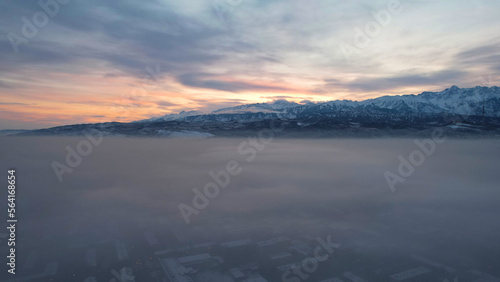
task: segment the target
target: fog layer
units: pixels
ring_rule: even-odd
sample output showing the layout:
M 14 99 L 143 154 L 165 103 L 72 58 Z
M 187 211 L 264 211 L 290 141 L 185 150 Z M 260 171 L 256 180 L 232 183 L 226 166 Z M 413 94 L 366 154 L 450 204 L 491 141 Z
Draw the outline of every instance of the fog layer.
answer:
M 153 232 L 162 248 L 175 248 L 184 245 L 245 239 L 261 240 L 279 234 L 291 237 L 332 235 L 336 241 L 355 250 L 351 255 L 366 259 L 369 253 L 390 264 L 393 257 L 420 254 L 442 261 L 456 269 L 476 269 L 499 276 L 500 252 L 500 204 L 499 169 L 500 143 L 496 140 L 448 140 L 436 145 L 434 150 L 423 158 L 410 175 L 402 176 L 398 170 L 402 159 L 409 160 L 411 153 L 420 149 L 412 139 L 367 139 L 363 140 L 335 139 L 320 140 L 278 139 L 252 145 L 249 139 L 147 139 L 105 138 L 75 165 L 70 167 L 66 159 L 71 149 L 76 151 L 83 138 L 13 137 L 0 139 L 0 170 L 6 179 L 8 169 L 17 169 L 17 198 L 19 273 L 34 273 L 43 270 L 47 262 L 58 261 L 61 275 L 75 274 L 82 279 L 88 276 L 89 269 L 78 267 L 84 264 L 85 250 L 96 244 L 121 240 L 137 248 L 144 232 Z M 377 234 L 368 241 L 380 248 L 362 248 L 354 235 L 346 231 Z M 218 191 L 207 196 L 203 187 L 217 182 L 211 174 L 231 176 L 218 179 L 223 182 Z M 230 230 L 257 227 L 261 230 L 250 234 L 229 232 Z M 98 260 L 98 266 L 109 267 L 114 266 L 103 253 Z M 386 177 L 388 171 L 399 178 L 392 189 Z M 7 185 L 5 180 L 1 200 L 7 207 Z M 3 239 L 0 248 L 4 254 L 7 247 Z M 228 172 L 228 162 L 233 166 L 234 175 Z M 61 166 L 72 169 L 61 174 Z M 360 268 L 353 263 L 352 269 Z

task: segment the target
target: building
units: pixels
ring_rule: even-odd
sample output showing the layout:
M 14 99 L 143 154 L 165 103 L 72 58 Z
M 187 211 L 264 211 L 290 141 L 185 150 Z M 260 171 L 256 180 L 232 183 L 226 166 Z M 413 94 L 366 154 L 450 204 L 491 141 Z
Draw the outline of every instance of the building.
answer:
M 125 267 L 120 270 L 120 281 L 123 282 L 135 282 L 135 278 L 133 275 L 132 269 L 128 267 Z
M 170 282 L 193 282 L 193 279 L 188 275 L 193 274 L 196 272 L 191 268 L 187 268 L 181 265 L 176 259 L 172 258 L 168 258 L 166 259 L 162 259 L 161 261 L 161 265 Z

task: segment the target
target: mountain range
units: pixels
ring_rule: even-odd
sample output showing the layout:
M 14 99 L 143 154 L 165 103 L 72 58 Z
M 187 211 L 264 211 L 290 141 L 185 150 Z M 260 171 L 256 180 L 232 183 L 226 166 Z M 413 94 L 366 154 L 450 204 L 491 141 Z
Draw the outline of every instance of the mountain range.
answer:
M 442 128 L 452 136 L 500 136 L 500 88 L 496 86 L 488 87 L 461 88 L 454 86 L 439 92 L 424 92 L 418 95 L 385 96 L 361 101 L 339 100 L 324 102 L 308 102 L 297 103 L 284 100 L 276 100 L 270 103 L 247 104 L 216 110 L 210 113 L 195 111 L 188 111 L 127 123 L 112 122 L 95 124 L 81 124 L 18 132 L 13 131 L 12 135 L 82 135 L 83 130 L 98 129 L 103 135 L 134 136 L 192 137 L 229 136 L 247 136 L 262 129 L 269 128 L 272 122 L 280 121 L 284 129 L 277 135 L 295 137 L 334 137 L 418 136 L 424 134 L 437 127 Z

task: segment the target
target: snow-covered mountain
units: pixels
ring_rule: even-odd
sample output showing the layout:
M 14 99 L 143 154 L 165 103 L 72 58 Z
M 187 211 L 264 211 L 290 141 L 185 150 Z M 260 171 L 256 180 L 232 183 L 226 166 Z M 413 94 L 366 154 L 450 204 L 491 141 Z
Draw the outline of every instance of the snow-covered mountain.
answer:
M 437 127 L 443 128 L 449 136 L 486 136 L 493 137 L 500 136 L 500 87 L 487 87 L 461 88 L 454 86 L 439 92 L 424 92 L 418 95 L 385 96 L 361 101 L 340 100 L 317 103 L 296 103 L 283 100 L 279 100 L 269 103 L 258 103 L 220 109 L 207 114 L 195 111 L 183 112 L 130 123 L 110 123 L 71 125 L 18 133 L 18 135 L 63 135 L 68 136 L 81 135 L 84 130 L 97 130 L 103 135 L 176 137 L 247 136 L 270 126 L 272 122 L 278 120 L 284 124 L 283 136 L 304 137 L 346 136 L 353 137 L 394 136 L 419 136 Z
M 485 107 L 485 115 L 499 117 L 500 113 L 499 103 L 500 99 L 500 88 L 495 86 L 491 87 L 460 88 L 455 85 L 440 92 L 424 92 L 419 95 L 385 96 L 364 101 L 359 104 L 366 105 L 370 105 L 381 108 L 402 110 L 406 109 L 414 112 L 435 114 L 445 112 L 452 112 L 461 115 L 482 115 L 484 103 Z
M 244 114 L 253 113 L 260 113 L 264 114 L 275 113 L 283 113 L 285 110 L 297 107 L 301 105 L 294 102 L 290 102 L 284 99 L 280 99 L 275 101 L 271 103 L 261 103 L 241 105 L 233 107 L 222 108 L 214 111 L 208 114 L 198 111 L 183 111 L 178 114 L 170 114 L 163 116 L 159 117 L 155 117 L 148 119 L 137 121 L 136 122 L 144 123 L 149 122 L 159 122 L 177 120 L 188 120 L 187 117 L 199 116 L 220 115 Z
M 277 100 L 271 103 L 261 103 L 242 105 L 217 110 L 207 114 L 194 111 L 168 115 L 163 117 L 143 120 L 139 122 L 157 122 L 175 120 L 191 121 L 195 122 L 208 121 L 226 122 L 231 121 L 250 122 L 275 118 L 299 119 L 336 117 L 340 116 L 359 117 L 367 116 L 378 117 L 402 117 L 429 115 L 437 115 L 447 113 L 468 116 L 482 116 L 484 107 L 484 115 L 490 117 L 500 117 L 500 87 L 495 87 L 458 88 L 456 85 L 439 92 L 424 92 L 418 95 L 412 95 L 384 96 L 377 98 L 362 101 L 338 100 L 320 103 L 312 103 L 300 104 L 283 100 Z
M 212 114 L 237 114 L 253 112 L 254 113 L 258 112 L 269 113 L 280 113 L 288 109 L 294 108 L 300 106 L 300 104 L 282 99 L 278 99 L 271 103 L 260 103 L 244 105 L 237 106 L 235 107 L 223 108 L 212 112 Z
M 137 121 L 135 122 L 156 122 L 169 121 L 182 119 L 186 117 L 191 116 L 204 115 L 204 113 L 200 111 L 182 111 L 178 114 L 169 114 L 164 116 L 158 117 L 154 117 L 149 119 Z

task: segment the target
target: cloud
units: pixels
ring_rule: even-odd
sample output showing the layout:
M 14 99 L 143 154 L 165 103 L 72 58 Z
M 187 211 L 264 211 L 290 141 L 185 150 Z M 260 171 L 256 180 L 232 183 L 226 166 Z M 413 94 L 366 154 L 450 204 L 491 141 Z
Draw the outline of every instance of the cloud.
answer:
M 95 1 L 79 2 L 75 1 L 60 7 L 59 13 L 50 19 L 51 23 L 39 31 L 35 37 L 19 47 L 19 54 L 15 54 L 9 41 L 5 39 L 0 41 L 0 60 L 9 64 L 1 64 L 0 71 L 10 71 L 18 69 L 23 65 L 38 64 L 48 67 L 55 64 L 68 66 L 75 61 L 96 60 L 106 62 L 113 68 L 140 78 L 144 76 L 146 66 L 162 65 L 162 73 L 178 72 L 201 64 L 215 61 L 219 56 L 211 52 L 209 47 L 210 39 L 221 35 L 221 31 L 193 18 L 178 14 L 156 1 L 152 1 L 138 5 L 132 1 L 124 1 L 118 5 L 112 1 Z M 19 20 L 24 16 L 29 17 L 41 8 L 37 4 L 21 2 L 5 4 L 15 12 L 10 22 L 11 28 L 7 30 L 22 35 L 21 29 L 23 22 Z
M 343 86 L 360 91 L 379 91 L 392 89 L 396 89 L 402 87 L 410 86 L 433 85 L 440 85 L 444 83 L 453 84 L 457 84 L 461 78 L 462 78 L 468 74 L 463 71 L 447 70 L 425 74 L 417 74 L 377 78 L 361 78 L 349 83 L 344 84 Z M 327 85 L 333 85 L 336 83 L 327 82 Z
M 500 40 L 495 40 L 498 41 L 494 44 L 479 45 L 469 49 L 459 52 L 455 57 L 455 65 L 459 68 L 482 68 L 481 76 L 487 73 L 492 73 L 497 72 L 500 68 L 500 50 L 498 47 L 500 43 Z
M 0 88 L 13 88 L 11 86 L 6 83 L 5 83 L 1 81 L 0 82 Z
M 278 95 L 276 96 L 261 96 L 261 98 L 270 99 L 276 100 L 281 99 L 292 99 L 297 97 L 282 95 Z
M 0 59 L 2 63 L 0 66 L 0 73 L 5 72 L 12 72 L 24 68 L 28 68 L 37 65 L 48 66 L 56 64 L 61 64 L 70 63 L 78 57 L 74 54 L 68 54 L 63 45 L 57 42 L 42 40 L 29 43 L 25 45 L 21 45 L 22 50 L 17 54 L 15 54 L 9 41 L 5 40 L 0 40 Z
M 153 103 L 157 104 L 156 105 L 164 107 L 169 107 L 175 106 L 179 105 L 171 102 L 165 101 L 158 101 Z
M 262 85 L 237 81 L 228 81 L 212 79 L 205 79 L 216 76 L 214 75 L 203 73 L 187 73 L 177 77 L 178 81 L 184 85 L 192 87 L 212 89 L 222 91 L 233 92 L 256 91 L 268 90 L 269 91 L 277 91 L 275 90 L 285 91 L 290 89 L 282 87 L 274 86 Z
M 25 103 L 7 102 L 0 102 L 0 105 L 36 105 L 34 104 Z
M 462 51 L 456 55 L 457 60 L 458 59 L 463 59 L 467 60 L 471 59 L 475 59 L 483 57 L 488 56 L 493 53 L 493 54 L 497 54 L 500 53 L 500 51 L 497 44 L 490 45 L 492 44 L 489 45 L 482 45 L 466 50 Z

